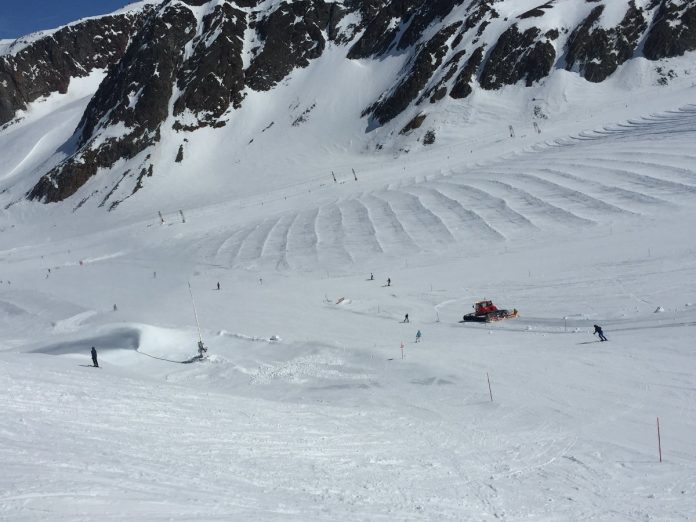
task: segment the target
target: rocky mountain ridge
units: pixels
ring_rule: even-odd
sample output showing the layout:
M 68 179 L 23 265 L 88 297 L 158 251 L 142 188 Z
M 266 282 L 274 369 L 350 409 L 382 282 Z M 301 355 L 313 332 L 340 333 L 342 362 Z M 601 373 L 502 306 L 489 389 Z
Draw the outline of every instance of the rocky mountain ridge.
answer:
M 45 173 L 27 196 L 35 201 L 56 202 L 72 196 L 102 168 L 110 172 L 112 189 L 101 196 L 101 204 L 113 210 L 121 200 L 110 197 L 121 183 L 132 179 L 132 196 L 156 170 L 151 152 L 160 141 L 165 126 L 182 137 L 199 129 L 243 124 L 230 121 L 230 116 L 243 105 L 249 92 L 270 92 L 294 72 L 321 58 L 329 46 L 344 49 L 346 60 L 382 60 L 394 55 L 403 56 L 405 65 L 391 81 L 391 86 L 354 117 L 367 119 L 367 133 L 386 126 L 405 135 L 419 128 L 427 118 L 429 105 L 461 103 L 477 89 L 492 91 L 511 84 L 535 85 L 558 69 L 573 71 L 590 82 L 603 82 L 628 60 L 639 57 L 656 60 L 678 56 L 696 49 L 696 2 L 690 0 L 349 0 L 329 2 L 325 0 L 168 0 L 118 16 L 105 17 L 66 28 L 32 44 L 16 55 L 0 57 L 0 123 L 8 121 L 29 102 L 52 91 L 64 92 L 70 79 L 96 68 L 108 68 L 107 75 L 85 111 L 64 160 Z M 113 168 L 120 160 L 127 160 L 124 168 Z M 31 64 L 41 64 L 30 77 Z

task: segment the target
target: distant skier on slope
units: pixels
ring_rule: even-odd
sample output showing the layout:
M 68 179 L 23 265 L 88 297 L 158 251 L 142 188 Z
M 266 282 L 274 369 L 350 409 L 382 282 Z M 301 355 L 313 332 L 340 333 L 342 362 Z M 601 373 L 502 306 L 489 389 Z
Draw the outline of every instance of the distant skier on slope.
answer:
M 389 277 L 387 280 L 387 286 L 389 287 L 391 284 L 391 280 Z
M 422 335 L 420 330 L 418 330 L 416 336 L 416 338 L 415 342 L 418 343 L 420 342 Z
M 217 290 L 220 291 L 220 284 L 221 283 L 217 282 Z
M 369 280 L 371 281 L 374 280 L 374 276 L 372 272 L 371 271 L 370 276 Z
M 407 323 L 411 322 L 409 320 L 409 314 L 407 313 L 404 318 L 403 323 Z
M 599 325 L 595 324 L 594 326 L 594 330 L 593 335 L 596 334 L 598 334 L 600 339 L 600 341 L 607 341 L 607 338 L 604 336 L 602 328 Z
M 99 366 L 97 358 L 97 352 L 94 346 L 91 349 L 91 355 L 93 363 L 93 366 L 98 368 Z

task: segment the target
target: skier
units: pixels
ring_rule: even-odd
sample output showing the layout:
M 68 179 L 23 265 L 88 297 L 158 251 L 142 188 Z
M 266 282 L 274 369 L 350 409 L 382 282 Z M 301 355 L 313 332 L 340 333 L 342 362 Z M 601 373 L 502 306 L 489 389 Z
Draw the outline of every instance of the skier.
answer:
M 405 314 L 404 321 L 402 322 L 407 323 L 411 322 L 409 320 L 409 314 L 407 314 L 409 313 Z
M 372 272 L 371 271 L 370 278 L 369 280 L 372 281 L 374 280 L 374 276 Z
M 416 336 L 416 341 L 414 342 L 418 343 L 420 342 L 422 335 L 420 330 L 418 330 Z
M 91 349 L 91 355 L 93 363 L 93 366 L 98 368 L 99 367 L 97 357 L 97 352 L 94 346 Z
M 389 277 L 387 280 L 387 286 L 390 286 L 391 284 L 391 280 Z
M 220 284 L 221 283 L 217 282 L 217 290 L 220 291 Z
M 596 334 L 598 334 L 600 339 L 600 341 L 607 341 L 607 338 L 604 336 L 602 328 L 598 325 L 595 324 L 594 326 L 594 330 L 593 335 Z

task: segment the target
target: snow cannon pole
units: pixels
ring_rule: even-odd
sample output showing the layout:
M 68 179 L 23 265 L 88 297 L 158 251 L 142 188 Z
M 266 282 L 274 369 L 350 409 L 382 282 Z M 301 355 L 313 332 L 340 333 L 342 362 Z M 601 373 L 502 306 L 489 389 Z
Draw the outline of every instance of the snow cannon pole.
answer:
M 659 416 L 657 417 L 657 431 L 658 443 L 659 461 L 661 464 L 662 460 L 661 442 Z
M 493 402 L 493 399 L 491 385 L 489 375 L 487 371 L 487 380 L 489 389 L 490 401 Z
M 188 286 L 192 302 L 192 305 L 196 322 L 199 338 L 200 343 L 202 344 L 202 336 L 198 317 L 195 305 L 195 303 L 190 282 L 188 282 Z

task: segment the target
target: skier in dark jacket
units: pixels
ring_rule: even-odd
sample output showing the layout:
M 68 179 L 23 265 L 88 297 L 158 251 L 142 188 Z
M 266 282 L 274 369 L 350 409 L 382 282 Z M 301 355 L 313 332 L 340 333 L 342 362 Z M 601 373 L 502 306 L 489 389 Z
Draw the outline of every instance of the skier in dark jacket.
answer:
M 607 341 L 607 338 L 604 336 L 602 328 L 598 325 L 595 324 L 594 326 L 594 330 L 593 335 L 596 334 L 598 334 L 600 339 L 600 341 Z
M 97 357 L 97 352 L 94 346 L 91 349 L 91 355 L 94 367 L 99 367 Z

